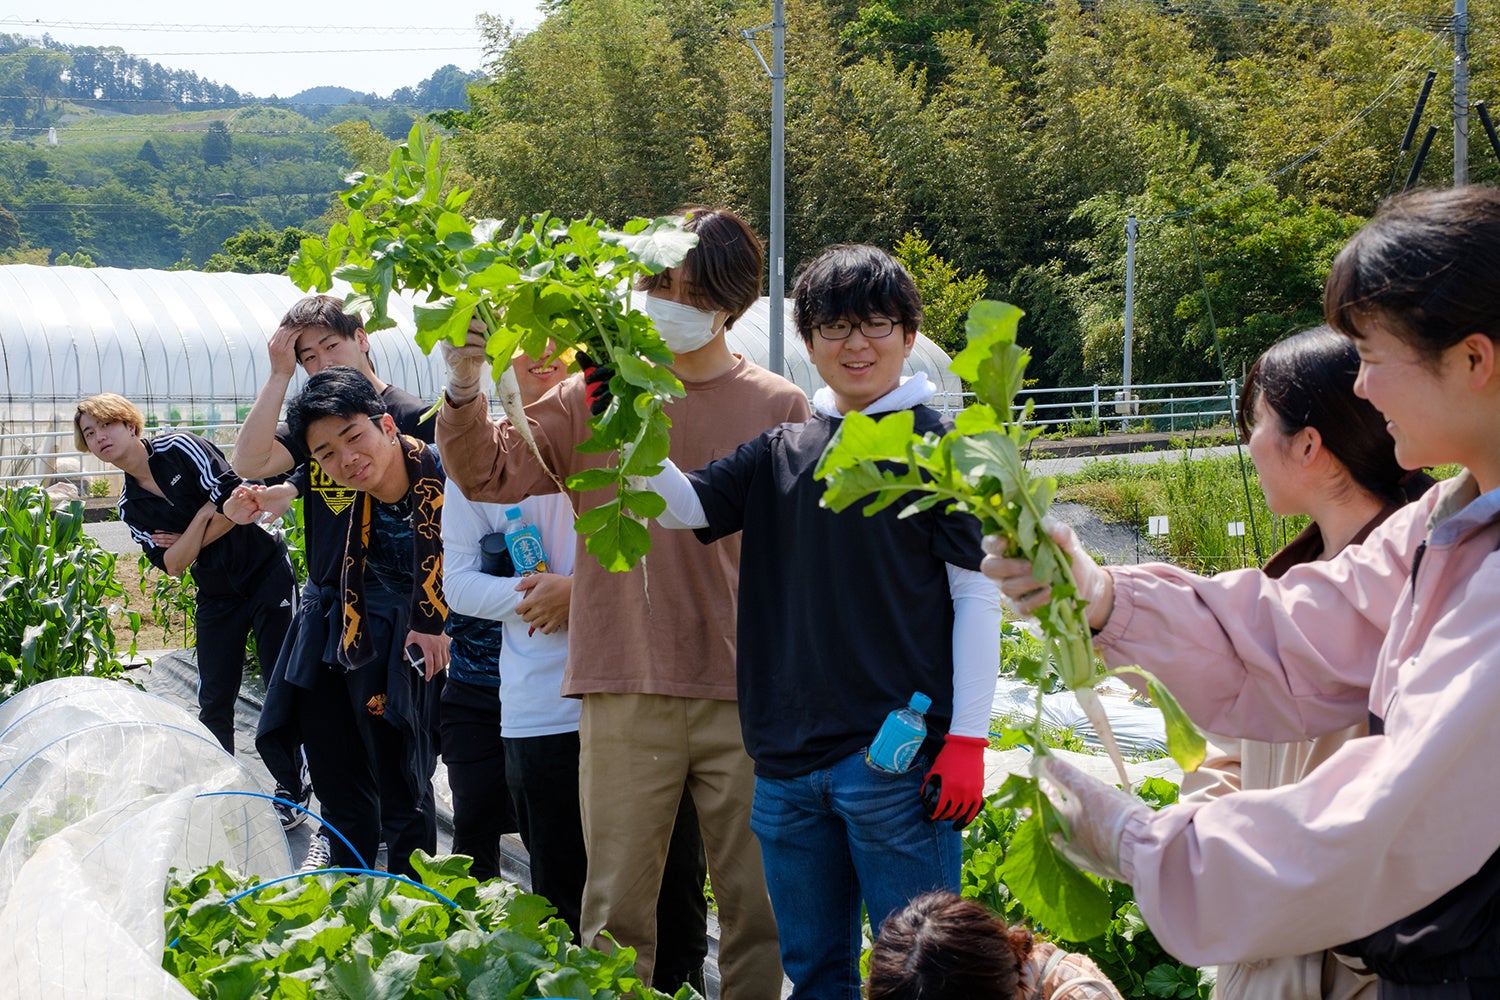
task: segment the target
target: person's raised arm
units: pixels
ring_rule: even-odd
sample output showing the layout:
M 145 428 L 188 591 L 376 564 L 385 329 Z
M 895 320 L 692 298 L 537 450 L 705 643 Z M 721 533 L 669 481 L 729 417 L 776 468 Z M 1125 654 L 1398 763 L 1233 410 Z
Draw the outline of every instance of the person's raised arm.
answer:
M 245 479 L 258 479 L 286 472 L 296 465 L 295 457 L 276 439 L 276 430 L 281 408 L 296 368 L 296 342 L 299 329 L 282 326 L 272 336 L 268 344 L 271 372 L 256 398 L 242 425 L 234 447 L 232 463 L 235 473 Z

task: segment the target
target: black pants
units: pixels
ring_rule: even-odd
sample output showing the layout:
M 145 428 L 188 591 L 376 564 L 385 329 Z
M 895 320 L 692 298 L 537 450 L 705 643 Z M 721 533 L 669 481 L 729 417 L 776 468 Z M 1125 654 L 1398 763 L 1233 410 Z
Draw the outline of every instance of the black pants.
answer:
M 532 891 L 550 900 L 579 941 L 580 912 L 587 867 L 579 804 L 578 764 L 580 739 L 575 731 L 556 735 L 503 739 L 505 771 L 522 839 L 530 856 Z M 707 954 L 707 903 L 704 893 L 706 863 L 696 811 L 690 795 L 684 788 L 667 857 L 657 904 L 657 954 L 652 986 L 672 994 L 681 983 L 692 981 L 701 986 L 701 970 Z
M 1479 978 L 1463 981 L 1441 984 L 1421 985 L 1397 984 L 1381 979 L 1376 987 L 1379 1000 L 1476 1000 L 1500 997 L 1500 978 Z
M 453 853 L 467 855 L 475 859 L 470 872 L 476 879 L 487 880 L 500 875 L 500 835 L 520 829 L 509 789 L 500 726 L 499 688 L 468 683 L 448 675 L 440 697 L 440 741 L 453 801 Z
M 318 672 L 314 688 L 297 691 L 297 719 L 312 780 L 324 820 L 350 841 L 353 851 L 329 830 L 334 865 L 374 865 L 384 828 L 388 849 L 388 866 L 391 872 L 417 878 L 408 860 L 416 848 L 435 854 L 437 845 L 435 804 L 430 779 L 419 789 L 413 789 L 404 772 L 409 752 L 404 735 L 376 713 L 385 696 L 385 670 L 379 663 L 351 672 L 327 663 Z
M 199 718 L 231 755 L 234 751 L 234 707 L 244 674 L 246 640 L 253 630 L 262 675 L 267 677 L 278 656 L 289 629 L 295 608 L 295 583 L 289 562 L 283 558 L 269 560 L 257 572 L 260 583 L 248 597 L 199 597 L 195 613 L 197 663 L 199 676 Z

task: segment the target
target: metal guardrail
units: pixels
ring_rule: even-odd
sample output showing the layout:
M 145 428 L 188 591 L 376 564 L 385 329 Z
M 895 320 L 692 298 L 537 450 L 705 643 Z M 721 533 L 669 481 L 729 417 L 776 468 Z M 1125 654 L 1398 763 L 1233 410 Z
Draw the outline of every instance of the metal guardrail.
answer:
M 1233 378 L 1227 382 L 1199 382 L 1139 384 L 1127 387 L 1116 385 L 1023 389 L 1023 397 L 1032 400 L 1033 410 L 1027 425 L 1054 429 L 1080 435 L 1130 431 L 1158 432 L 1196 429 L 1219 423 L 1234 423 L 1239 404 L 1239 381 Z M 973 402 L 973 393 L 939 393 L 932 405 L 946 413 L 954 413 Z
M 1238 407 L 1239 381 L 1197 382 L 1132 385 L 1127 393 L 1123 386 L 1102 385 L 1024 390 L 1034 407 L 1029 424 L 1082 436 L 1124 431 L 1185 431 L 1234 420 Z M 46 430 L 0 432 L 0 488 L 31 483 L 74 482 L 86 497 L 91 484 L 102 479 L 110 484 L 104 495 L 118 495 L 122 473 L 73 447 L 71 422 L 34 421 Z M 165 429 L 183 429 L 206 437 L 231 455 L 241 422 L 221 420 L 212 422 L 181 422 L 154 424 L 146 429 L 147 435 Z M 939 392 L 931 404 L 943 412 L 953 414 L 973 401 L 973 393 Z M 11 425 L 27 422 L 11 419 Z

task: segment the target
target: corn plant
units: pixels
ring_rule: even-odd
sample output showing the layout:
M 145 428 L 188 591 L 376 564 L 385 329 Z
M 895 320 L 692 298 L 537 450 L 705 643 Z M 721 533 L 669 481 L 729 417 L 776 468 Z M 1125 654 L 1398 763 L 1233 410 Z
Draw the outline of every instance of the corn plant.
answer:
M 118 614 L 132 635 L 127 655 L 134 654 L 140 615 L 122 611 L 112 600 L 123 596 L 123 589 L 113 578 L 115 558 L 84 533 L 84 506 L 79 500 L 56 512 L 46 491 L 30 486 L 5 491 L 0 497 L 0 635 L 0 701 L 40 681 L 68 675 L 120 676 L 124 669 L 111 619 Z
M 196 585 L 189 571 L 178 577 L 159 571 L 143 553 L 138 562 L 140 573 L 139 589 L 142 596 L 149 598 L 151 618 L 162 630 L 164 641 L 170 642 L 174 632 L 180 635 L 183 649 L 196 645 Z

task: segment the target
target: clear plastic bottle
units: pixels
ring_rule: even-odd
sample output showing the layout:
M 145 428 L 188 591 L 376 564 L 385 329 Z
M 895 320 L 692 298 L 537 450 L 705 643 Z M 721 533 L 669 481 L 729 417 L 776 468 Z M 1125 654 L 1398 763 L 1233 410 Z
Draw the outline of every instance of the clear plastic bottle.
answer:
M 547 571 L 546 557 L 539 529 L 526 521 L 519 507 L 511 507 L 506 512 L 505 542 L 513 563 L 515 575 L 521 576 Z
M 901 774 L 910 770 L 927 734 L 924 714 L 931 705 L 931 698 L 920 692 L 915 692 L 906 707 L 893 710 L 889 713 L 867 752 L 867 761 L 876 769 L 894 774 Z

